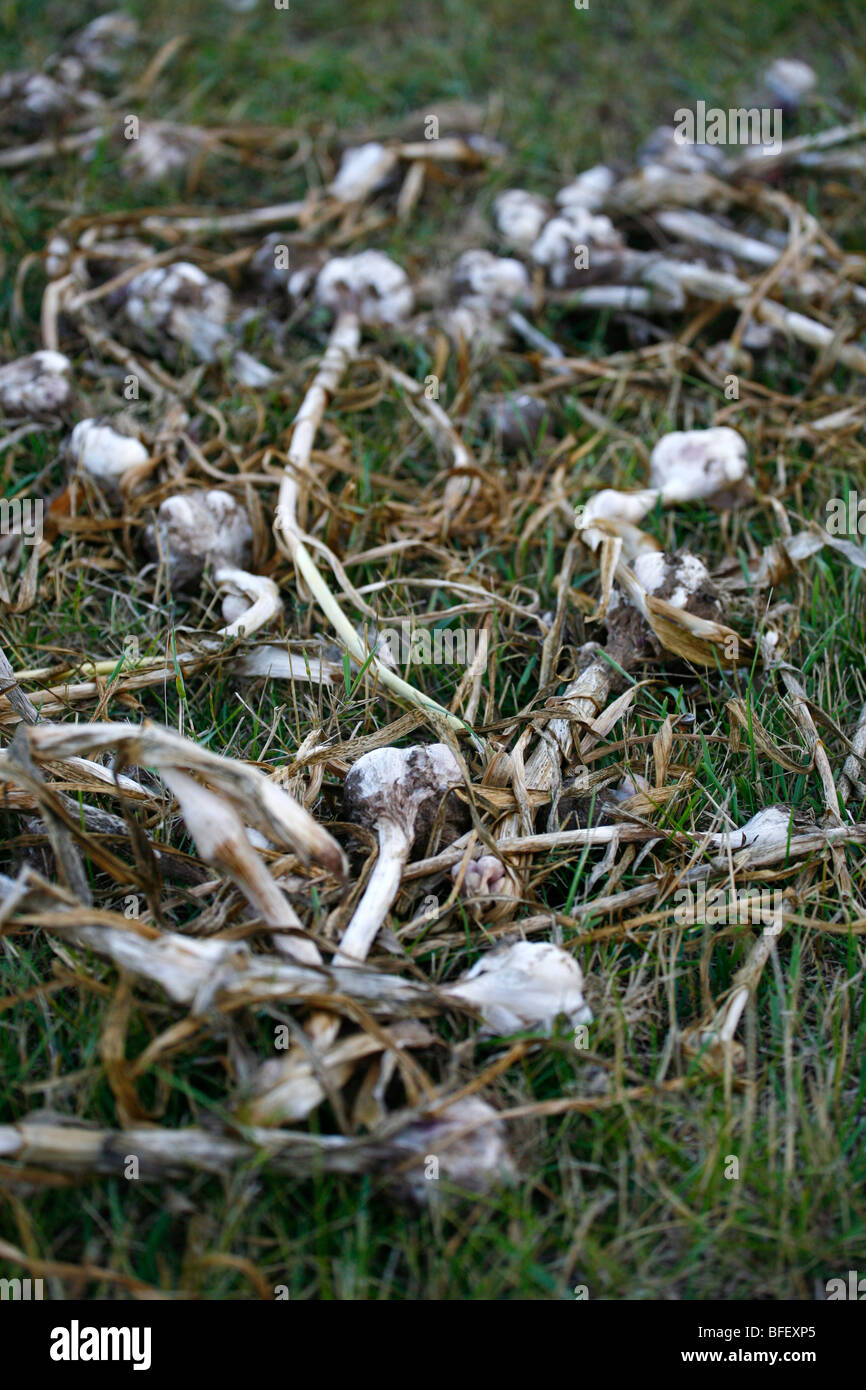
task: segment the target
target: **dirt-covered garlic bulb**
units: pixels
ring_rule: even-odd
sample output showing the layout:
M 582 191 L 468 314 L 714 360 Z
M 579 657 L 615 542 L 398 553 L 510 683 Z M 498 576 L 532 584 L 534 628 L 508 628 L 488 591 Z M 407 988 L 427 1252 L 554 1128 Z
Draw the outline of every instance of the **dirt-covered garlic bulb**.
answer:
M 451 304 L 443 309 L 439 320 L 453 341 L 463 340 L 475 349 L 494 350 L 502 345 L 510 332 L 505 320 L 530 298 L 530 279 L 525 267 L 517 259 L 497 257 L 484 249 L 473 249 L 462 254 L 453 268 L 451 286 Z
M 527 298 L 530 288 L 529 275 L 520 261 L 512 258 L 498 257 L 483 249 L 468 250 L 460 256 L 453 270 L 453 289 L 458 298 L 464 302 L 481 301 L 490 313 L 499 316 Z
M 263 238 L 250 263 L 250 272 L 255 281 L 268 293 L 285 293 L 293 306 L 302 300 L 312 288 L 327 258 L 327 252 L 311 243 L 299 243 L 287 234 L 277 232 Z
M 148 120 L 142 123 L 136 139 L 125 142 L 123 165 L 124 176 L 133 182 L 159 183 L 187 170 L 203 149 L 204 137 L 198 135 L 190 128 L 179 127 L 168 123 Z
M 86 107 L 96 105 L 99 99 L 92 93 L 75 89 L 57 78 L 46 73 L 21 70 L 0 73 L 0 130 L 23 136 L 34 136 L 59 124 L 67 117 Z
M 499 1184 L 508 1184 L 516 1179 L 516 1170 L 503 1134 L 504 1126 L 495 1109 L 477 1095 L 458 1100 L 434 1115 L 416 1121 L 394 1137 L 392 1163 L 399 1176 L 399 1184 L 419 1205 L 435 1202 L 443 1187 L 461 1192 L 484 1193 Z
M 363 895 L 343 935 L 337 961 L 344 964 L 364 960 L 400 888 L 403 868 L 414 847 L 425 844 L 443 806 L 443 839 L 447 843 L 455 838 L 464 824 L 463 810 L 451 790 L 461 783 L 460 767 L 450 749 L 442 743 L 401 749 L 389 747 L 374 750 L 360 757 L 347 774 L 343 796 L 348 819 L 377 832 L 379 851 L 377 862 Z
M 72 53 L 91 71 L 109 75 L 115 74 L 121 67 L 123 54 L 132 47 L 138 38 L 139 26 L 134 18 L 120 11 L 113 11 L 99 16 L 74 35 L 70 47 Z
M 215 569 L 224 565 L 246 571 L 252 559 L 253 530 L 245 508 L 229 493 L 220 488 L 206 491 L 180 493 L 165 499 L 160 506 L 155 529 L 149 527 L 144 537 L 148 550 L 167 564 L 172 588 L 178 590 L 188 589 L 198 583 L 207 564 Z
M 349 257 L 335 257 L 329 260 L 319 274 L 315 290 L 315 299 L 338 315 L 354 315 L 361 323 L 371 326 L 391 326 L 405 321 L 412 312 L 414 304 L 413 292 L 405 271 L 382 252 L 368 250 Z
M 607 216 L 593 213 L 580 203 L 570 203 L 564 212 L 547 222 L 530 249 L 533 263 L 544 267 L 550 284 L 555 288 L 588 285 L 601 280 L 615 278 L 620 269 L 625 248 L 620 234 Z
M 763 74 L 763 83 L 767 90 L 771 101 L 780 107 L 785 115 L 793 115 L 803 103 L 811 97 L 817 85 L 817 77 L 813 68 L 801 60 L 780 58 L 773 61 Z
M 703 561 L 691 552 L 682 551 L 675 554 L 649 549 L 641 551 L 633 563 L 634 576 L 647 594 L 665 601 L 694 615 L 712 621 L 722 621 L 725 615 L 720 593 Z
M 69 402 L 72 392 L 69 376 L 71 364 L 67 357 L 57 351 L 41 350 L 33 354 L 16 360 L 0 368 L 0 410 L 10 415 L 24 415 L 39 416 L 55 414 L 63 409 Z
M 253 532 L 246 510 L 228 493 L 220 489 L 178 494 L 164 500 L 159 510 L 156 526 L 147 528 L 144 542 L 151 555 L 167 564 L 172 590 L 190 589 L 199 582 L 206 566 L 212 567 L 214 580 L 223 592 L 222 612 L 225 625 L 216 635 L 222 639 L 253 633 L 280 615 L 282 606 L 278 588 L 270 578 L 252 573 L 248 569 L 252 555 Z
M 243 385 L 255 388 L 266 387 L 275 375 L 263 364 L 236 346 L 230 328 L 231 295 L 226 285 L 209 277 L 195 265 L 185 262 L 176 262 L 168 267 L 153 267 L 134 278 L 127 289 L 125 307 L 127 319 L 150 336 L 166 336 L 187 346 L 198 359 L 209 364 L 223 359 L 229 362 L 233 376 Z
M 132 324 L 150 334 L 165 335 L 189 346 L 197 357 L 206 362 L 215 361 L 227 335 L 227 323 L 232 299 L 226 285 L 209 277 L 199 267 L 187 262 L 177 262 L 166 267 L 153 267 L 137 275 L 128 285 L 125 306 L 126 317 Z
M 709 172 L 723 164 L 725 155 L 719 146 L 682 141 L 678 137 L 678 133 L 673 126 L 662 126 L 655 129 L 643 144 L 638 154 L 638 161 L 645 171 L 657 170 L 667 172 L 673 171 L 685 174 Z
M 572 182 L 562 188 L 556 196 L 556 203 L 567 217 L 575 208 L 584 209 L 591 213 L 599 211 L 616 183 L 616 175 L 612 169 L 604 165 L 596 165 L 578 175 Z

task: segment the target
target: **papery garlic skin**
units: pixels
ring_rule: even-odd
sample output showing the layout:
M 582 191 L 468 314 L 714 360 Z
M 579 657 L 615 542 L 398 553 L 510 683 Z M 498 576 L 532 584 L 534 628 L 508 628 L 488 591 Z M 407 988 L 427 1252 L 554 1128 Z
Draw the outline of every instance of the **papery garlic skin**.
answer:
M 338 172 L 328 189 L 331 196 L 344 203 L 361 201 L 381 187 L 387 180 L 398 162 L 397 153 L 378 142 L 370 142 L 361 146 L 344 151 Z
M 708 843 L 715 846 L 723 852 L 728 850 L 735 851 L 745 848 L 759 851 L 768 850 L 787 844 L 790 836 L 803 828 L 805 819 L 802 814 L 783 804 L 775 804 L 755 814 L 741 828 L 715 834 L 709 837 Z
M 485 1022 L 485 1030 L 502 1035 L 532 1028 L 551 1034 L 558 1018 L 564 1015 L 572 1027 L 590 1022 L 593 1016 L 583 997 L 583 973 L 574 958 L 552 943 L 522 941 L 493 951 L 482 957 L 449 993 L 478 1008 Z
M 75 425 L 67 445 L 70 457 L 93 479 L 112 500 L 117 501 L 122 497 L 122 479 L 132 469 L 142 467 L 149 459 L 148 451 L 139 439 L 120 433 L 104 421 L 87 418 Z

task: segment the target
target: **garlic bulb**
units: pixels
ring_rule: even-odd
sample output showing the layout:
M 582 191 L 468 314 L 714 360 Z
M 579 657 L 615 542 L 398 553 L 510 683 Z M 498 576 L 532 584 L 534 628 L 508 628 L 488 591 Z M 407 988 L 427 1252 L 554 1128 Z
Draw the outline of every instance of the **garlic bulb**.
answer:
M 135 19 L 119 10 L 98 16 L 74 36 L 71 47 L 74 54 L 81 59 L 86 67 L 96 72 L 114 74 L 120 67 L 120 53 L 133 45 L 138 37 L 139 27 Z
M 619 271 L 624 242 L 608 216 L 593 213 L 580 204 L 572 203 L 564 213 L 551 219 L 542 230 L 531 249 L 532 260 L 546 270 L 550 283 L 558 289 L 573 284 L 587 284 Z
M 121 484 L 124 477 L 131 469 L 139 468 L 149 460 L 148 450 L 138 439 L 118 432 L 105 422 L 94 419 L 85 419 L 74 427 L 67 446 L 70 457 L 100 486 L 110 500 L 119 502 L 123 495 Z
M 583 997 L 583 973 L 574 958 L 552 943 L 520 941 L 512 945 L 501 947 L 483 956 L 449 993 L 478 1008 L 485 1022 L 485 1031 L 502 1034 L 535 1029 L 550 1033 L 558 1017 L 564 1014 L 572 1027 L 592 1021 L 592 1014 Z
M 43 350 L 0 367 L 0 409 L 11 414 L 43 415 L 57 412 L 68 403 L 71 396 L 71 385 L 67 377 L 71 367 L 69 359 L 59 352 Z
M 379 853 L 375 869 L 344 933 L 335 962 L 345 964 L 364 960 L 399 890 L 403 869 L 414 847 L 428 839 L 444 801 L 443 837 L 447 841 L 455 839 L 463 819 L 462 807 L 450 790 L 461 782 L 460 766 L 446 744 L 432 744 L 406 748 L 384 747 L 363 754 L 349 770 L 343 791 L 347 818 L 377 831 Z
M 706 567 L 700 558 L 686 551 L 672 555 L 665 552 L 645 550 L 634 559 L 633 568 L 635 576 L 648 594 L 664 599 L 676 607 L 697 611 L 696 605 L 703 599 L 713 608 L 712 613 L 706 612 L 702 616 L 720 618 L 722 614 L 718 593 Z
M 772 99 L 778 102 L 784 112 L 793 113 L 815 90 L 817 83 L 816 73 L 807 63 L 794 59 L 776 59 L 769 66 L 762 77 Z
M 0 74 L 0 126 L 27 132 L 36 132 L 53 119 L 57 119 L 70 107 L 71 95 L 65 87 L 45 73 L 25 71 L 10 71 Z
M 298 244 L 285 233 L 273 233 L 262 241 L 250 263 L 250 269 L 257 282 L 268 292 L 285 291 L 294 304 L 302 299 L 312 287 L 326 259 L 326 254 L 321 248 L 308 244 Z
M 201 151 L 203 142 L 184 129 L 160 122 L 149 121 L 141 124 L 137 139 L 128 141 L 123 161 L 123 171 L 126 178 L 137 182 L 156 183 L 165 180 L 189 167 L 193 159 Z
M 206 565 L 245 570 L 251 561 L 253 533 L 246 511 L 232 495 L 220 489 L 177 494 L 164 500 L 159 509 L 156 528 L 149 528 L 145 538 L 149 550 L 168 564 L 171 586 L 176 589 L 188 588 L 199 580 Z
M 616 182 L 615 172 L 606 165 L 596 165 L 580 174 L 569 184 L 563 187 L 556 196 L 556 203 L 568 215 L 574 208 L 581 208 L 591 212 L 598 211 Z
M 127 318 L 136 326 L 150 333 L 163 333 L 190 346 L 196 355 L 208 363 L 216 360 L 218 347 L 226 340 L 226 326 L 232 300 L 229 291 L 223 283 L 213 280 L 195 265 L 185 262 L 177 262 L 166 267 L 153 267 L 136 276 L 128 285 L 125 309 Z
M 369 250 L 353 256 L 331 258 L 319 273 L 315 292 L 317 300 L 335 313 L 354 313 L 363 323 L 374 326 L 399 324 L 411 314 L 415 301 L 406 273 L 392 260 L 381 252 Z
M 498 195 L 493 206 L 496 225 L 503 238 L 513 246 L 527 250 L 536 239 L 549 216 L 549 206 L 546 199 L 522 189 L 510 189 Z
M 501 860 L 494 855 L 486 854 L 470 862 L 466 867 L 460 890 L 460 898 L 495 897 L 504 888 L 506 879 L 506 869 Z M 461 870 L 459 862 L 451 868 L 451 877 L 456 882 Z
M 637 162 L 647 170 L 687 173 L 707 173 L 724 162 L 724 154 L 719 146 L 707 144 L 680 142 L 673 126 L 663 126 L 655 129 L 640 148 Z
M 484 1193 L 498 1183 L 511 1183 L 517 1175 L 502 1132 L 503 1124 L 494 1108 L 477 1096 L 470 1096 L 457 1101 L 434 1116 L 416 1121 L 393 1138 L 393 1165 L 400 1174 L 399 1183 L 416 1202 L 425 1203 L 435 1200 L 442 1180 L 460 1191 Z M 402 1151 L 408 1158 L 417 1154 L 419 1163 L 405 1166 L 398 1160 Z
M 529 294 L 530 284 L 528 273 L 522 263 L 512 258 L 500 258 L 483 249 L 473 249 L 462 254 L 455 265 L 453 273 L 453 287 L 459 298 L 464 301 L 480 300 L 494 314 L 504 314 L 516 302 L 524 299 Z
M 721 426 L 708 429 L 671 433 L 660 439 L 653 449 L 650 462 L 650 484 L 659 490 L 665 504 L 713 498 L 732 491 L 735 495 L 742 489 L 747 473 L 747 446 L 741 435 L 730 427 Z

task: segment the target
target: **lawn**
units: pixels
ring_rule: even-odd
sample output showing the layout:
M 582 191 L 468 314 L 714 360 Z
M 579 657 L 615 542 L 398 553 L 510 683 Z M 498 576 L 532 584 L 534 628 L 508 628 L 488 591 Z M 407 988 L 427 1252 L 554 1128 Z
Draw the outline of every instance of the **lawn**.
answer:
M 514 921 L 492 920 L 454 901 L 429 930 L 416 927 L 423 892 L 444 906 L 452 885 L 446 874 L 400 897 L 373 960 L 383 968 L 444 987 L 523 920 L 532 939 L 554 940 L 581 963 L 593 1019 L 585 1046 L 561 1019 L 548 1037 L 529 1029 L 480 1037 L 475 1019 L 448 1013 L 426 1021 L 434 1036 L 417 1059 L 443 1096 L 483 1080 L 483 1097 L 506 1113 L 516 1180 L 469 1197 L 446 1189 L 408 1208 L 380 1172 L 289 1174 L 255 1155 L 217 1176 L 203 1172 L 138 1181 L 0 1162 L 1 1278 L 43 1261 L 51 1298 L 130 1298 L 153 1292 L 212 1300 L 266 1298 L 285 1288 L 293 1299 L 816 1299 L 829 1279 L 862 1265 L 866 1238 L 866 1019 L 863 1001 L 866 884 L 859 842 L 748 873 L 749 887 L 788 890 L 795 905 L 741 1016 L 739 1064 L 716 1068 L 681 1042 L 727 993 L 757 938 L 752 924 L 680 924 L 673 915 L 673 881 L 703 854 L 701 838 L 782 802 L 808 825 L 822 821 L 826 797 L 790 685 L 757 659 L 726 669 L 661 655 L 623 678 L 634 698 L 589 765 L 675 789 L 651 818 L 664 836 L 648 854 L 564 845 L 535 855 Z M 853 3 L 600 4 L 404 6 L 395 0 L 319 1 L 238 13 L 220 3 L 127 0 L 144 37 L 124 68 L 124 102 L 86 160 L 62 155 L 0 174 L 0 361 L 38 349 L 46 243 L 61 221 L 153 209 L 236 211 L 295 199 L 330 178 L 337 149 L 367 139 L 418 138 L 425 118 L 470 102 L 503 152 L 493 165 L 430 176 L 412 216 L 344 226 L 342 251 L 374 246 L 433 284 L 468 246 L 488 244 L 494 195 L 517 185 L 548 196 L 597 161 L 630 168 L 641 142 L 681 106 L 740 104 L 773 57 L 800 56 L 816 68 L 819 95 L 804 131 L 857 118 L 866 60 L 866 15 Z M 550 499 L 576 507 L 602 488 L 644 488 L 647 450 L 667 431 L 729 424 L 745 437 L 758 500 L 724 514 L 704 503 L 648 513 L 644 526 L 670 553 L 687 546 L 716 568 L 729 558 L 741 571 L 783 532 L 825 521 L 827 500 L 866 488 L 863 376 L 790 342 L 768 350 L 734 402 L 687 355 L 700 327 L 686 315 L 667 334 L 684 352 L 610 367 L 611 355 L 641 352 L 656 339 L 606 311 L 576 316 L 552 298 L 536 323 L 586 368 L 550 389 L 550 438 L 500 457 L 478 403 L 545 377 L 523 343 L 471 358 L 399 329 L 372 333 L 317 436 L 319 540 L 337 553 L 383 616 L 447 611 L 490 618 L 492 639 L 473 726 L 508 748 L 573 677 L 579 647 L 598 637 L 599 565 Z M 16 671 L 112 662 L 98 691 L 48 718 L 156 721 L 218 754 L 290 773 L 290 789 L 350 852 L 354 887 L 373 844 L 350 839 L 340 794 L 347 766 L 386 727 L 398 744 L 440 738 L 439 724 L 353 668 L 269 535 L 276 492 L 265 451 L 287 448 L 293 419 L 328 333 L 319 310 L 279 326 L 256 312 L 239 255 L 261 238 L 225 230 L 204 240 L 212 273 L 225 275 L 248 314 L 243 346 L 286 371 L 280 389 L 255 393 L 181 355 L 167 369 L 187 383 L 197 483 L 214 487 L 243 473 L 261 557 L 285 604 L 274 631 L 342 666 L 333 686 L 239 678 L 237 645 L 187 671 L 175 654 L 220 624 L 215 586 L 175 598 L 141 570 L 145 505 L 125 520 L 86 500 L 48 535 L 33 602 L 14 604 L 23 576 L 0 557 L 11 600 L 0 607 L 0 647 Z M 96 954 L 5 912 L 0 919 L 0 1127 L 34 1114 L 115 1130 L 136 1123 L 240 1132 L 233 1102 L 244 1079 L 273 1050 L 275 1027 L 302 1016 L 283 1002 L 201 1015 L 190 1037 L 167 1037 L 185 1011 Z M 838 781 L 866 696 L 862 571 L 826 547 L 767 592 L 745 584 L 729 611 L 745 642 L 776 625 Z M 115 869 L 133 850 L 108 834 L 95 837 L 115 858 L 81 855 L 94 907 L 121 915 L 130 893 L 143 921 L 203 939 L 249 926 L 241 900 L 226 878 L 208 897 L 150 878 L 139 855 L 126 885 Z M 210 127 L 270 126 L 287 138 L 249 159 L 210 157 L 189 176 L 148 187 L 124 177 L 120 119 L 128 115 Z M 441 371 L 440 394 L 481 468 L 479 504 L 441 534 L 442 457 L 380 365 L 384 358 L 418 383 Z M 38 67 L 99 10 L 89 4 L 0 1 L 3 68 Z M 866 179 L 799 173 L 783 185 L 852 257 L 865 254 Z M 2 495 L 62 496 L 70 469 L 60 447 L 80 411 L 0 452 Z M 121 409 L 123 375 L 68 318 L 59 325 L 89 416 Z M 0 874 L 56 873 L 45 830 L 0 802 Z M 319 941 L 342 892 L 332 879 L 303 877 L 297 907 Z M 195 842 L 165 798 L 163 819 L 142 817 L 152 843 L 197 864 Z M 344 1110 L 326 1101 L 308 1119 L 312 1133 L 364 1132 L 356 1090 Z M 441 706 L 463 698 L 460 667 L 428 665 L 412 677 Z M 140 656 L 165 658 L 172 673 L 160 685 L 135 688 L 122 661 L 131 644 Z M 542 621 L 563 609 L 559 647 L 542 683 Z M 164 423 L 165 402 L 144 395 L 133 413 L 151 438 Z M 852 427 L 816 433 L 815 420 L 848 409 Z M 475 787 L 486 770 L 476 745 L 463 747 Z M 863 331 L 863 307 L 845 304 L 847 332 Z M 866 820 L 856 789 L 843 809 L 850 824 Z M 16 726 L 0 707 L 0 745 L 7 750 Z M 499 802 L 478 800 L 489 831 Z M 628 893 L 652 880 L 657 890 L 640 902 Z M 666 761 L 657 741 L 666 727 L 674 739 Z M 38 708 L 41 680 L 21 681 Z M 399 1073 L 384 1108 L 399 1108 Z M 491 607 L 454 585 L 496 596 Z

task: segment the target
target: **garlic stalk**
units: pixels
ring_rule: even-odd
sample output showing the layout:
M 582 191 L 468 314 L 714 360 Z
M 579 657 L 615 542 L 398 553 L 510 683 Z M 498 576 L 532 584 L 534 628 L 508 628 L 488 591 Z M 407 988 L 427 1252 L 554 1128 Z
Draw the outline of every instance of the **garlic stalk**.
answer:
M 344 792 L 347 817 L 377 832 L 379 858 L 331 963 L 333 968 L 360 965 L 366 958 L 378 932 L 399 891 L 404 868 L 415 845 L 426 841 L 447 795 L 443 832 L 449 843 L 458 834 L 458 806 L 448 790 L 460 781 L 460 768 L 446 745 L 437 744 L 400 749 L 389 747 L 374 750 L 360 757 L 347 774 Z M 244 1115 L 254 1122 L 277 1123 L 286 1118 L 299 1118 L 315 1108 L 327 1093 L 310 1075 L 306 1053 L 295 1047 L 279 1062 L 269 1061 L 259 1072 L 252 1097 L 244 1101 Z M 340 1018 L 332 1013 L 320 1011 L 308 1018 L 305 1028 L 323 1064 L 333 1047 L 340 1029 Z M 331 1080 L 347 1079 L 339 1069 L 329 1074 Z
M 267 926 L 275 929 L 274 944 L 287 956 L 304 964 L 320 964 L 321 957 L 316 945 L 303 934 L 303 925 L 286 897 L 270 875 L 247 835 L 240 817 L 227 801 L 176 768 L 163 768 L 160 773 L 161 779 L 175 796 L 189 831 L 202 857 L 209 863 L 226 873 L 240 888 Z
M 313 443 L 330 397 L 335 393 L 349 363 L 358 355 L 362 324 L 391 324 L 400 322 L 411 311 L 413 299 L 408 280 L 401 268 L 380 253 L 369 251 L 353 257 L 332 259 L 320 272 L 316 285 L 316 299 L 336 312 L 336 320 L 324 355 L 296 416 L 287 464 L 281 479 L 274 529 L 277 541 L 281 543 L 350 655 L 362 664 L 368 663 L 381 683 L 415 705 L 435 712 L 453 728 L 464 732 L 464 722 L 395 674 L 374 652 L 372 656 L 330 590 L 307 547 L 305 534 L 298 519 L 299 485 L 310 474 Z
M 379 843 L 378 861 L 361 899 L 343 935 L 335 964 L 363 962 L 400 888 L 402 872 L 414 844 L 430 833 L 443 798 L 461 779 L 460 769 L 450 749 L 442 743 L 405 749 L 388 748 L 376 749 L 358 759 L 347 775 L 344 792 L 347 813 L 352 820 L 376 830 Z M 457 827 L 452 803 L 446 823 L 446 838 L 454 838 Z

